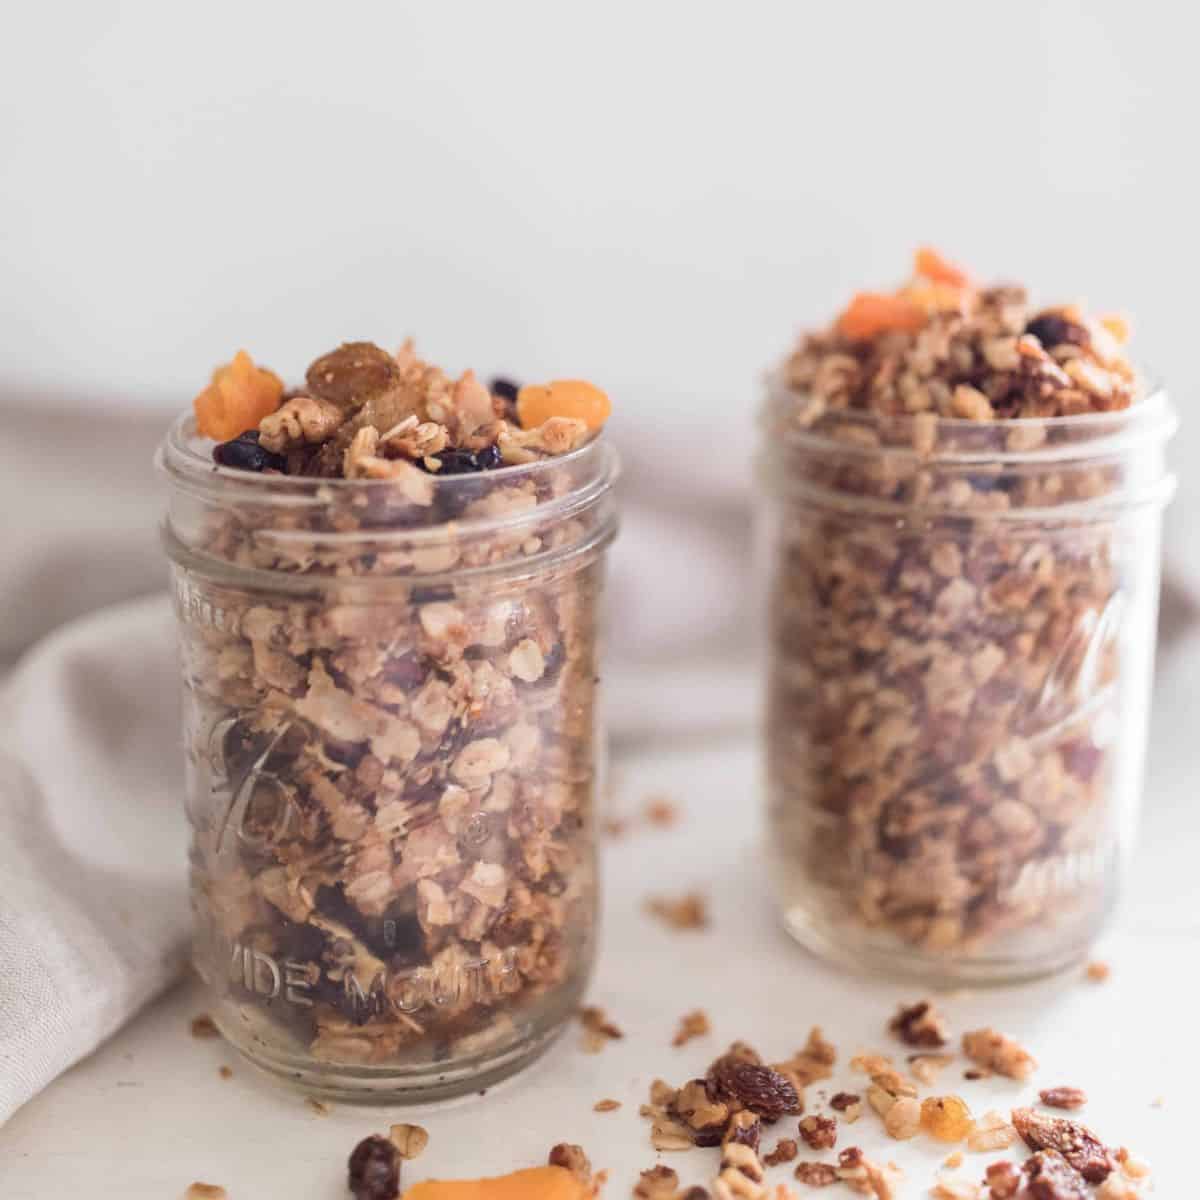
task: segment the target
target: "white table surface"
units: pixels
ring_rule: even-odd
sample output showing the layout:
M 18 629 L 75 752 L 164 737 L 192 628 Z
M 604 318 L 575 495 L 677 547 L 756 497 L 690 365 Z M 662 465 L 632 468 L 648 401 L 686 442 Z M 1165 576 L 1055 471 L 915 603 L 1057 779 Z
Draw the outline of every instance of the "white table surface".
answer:
M 616 762 L 617 807 L 635 812 L 647 794 L 662 791 L 679 802 L 683 818 L 674 829 L 641 828 L 606 845 L 607 892 L 601 958 L 591 995 L 627 1033 L 595 1056 L 582 1052 L 576 1027 L 527 1073 L 480 1096 L 423 1109 L 363 1108 L 338 1103 L 323 1117 L 242 1062 L 221 1041 L 192 1039 L 187 1024 L 205 1005 L 195 984 L 179 986 L 87 1061 L 68 1073 L 0 1129 L 0 1196 L 5 1200 L 55 1200 L 76 1196 L 122 1200 L 176 1200 L 194 1179 L 225 1185 L 232 1200 L 343 1200 L 346 1157 L 357 1140 L 398 1120 L 416 1120 L 430 1131 L 430 1147 L 405 1177 L 488 1175 L 542 1162 L 555 1141 L 578 1141 L 611 1176 L 605 1196 L 627 1198 L 638 1171 L 659 1162 L 637 1109 L 656 1075 L 677 1083 L 696 1076 L 730 1039 L 745 1038 L 771 1057 L 784 1057 L 801 1045 L 811 1024 L 820 1024 L 839 1049 L 841 1064 L 828 1089 L 862 1083 L 844 1065 L 857 1049 L 890 1047 L 884 1023 L 898 1001 L 917 998 L 911 986 L 841 974 L 799 951 L 773 919 L 761 870 L 757 761 L 752 740 L 742 739 L 627 754 Z M 1191 652 L 1160 673 L 1142 841 L 1121 917 L 1096 952 L 1114 967 L 1108 984 L 1088 983 L 1076 973 L 1029 986 L 948 997 L 942 1004 L 957 1029 L 992 1023 L 1020 1037 L 1042 1062 L 1030 1086 L 1001 1080 L 967 1083 L 953 1067 L 936 1090 L 961 1092 L 976 1113 L 1033 1099 L 1036 1086 L 1079 1085 L 1090 1094 L 1084 1117 L 1108 1142 L 1127 1145 L 1154 1165 L 1157 1196 L 1190 1196 L 1192 1090 L 1200 1058 L 1195 1031 L 1197 953 L 1200 948 L 1200 871 L 1196 867 L 1199 655 Z M 906 1168 L 902 1197 L 924 1197 L 945 1150 L 922 1139 L 894 1143 L 869 1111 L 839 1139 Z M 703 888 L 711 896 L 712 929 L 691 934 L 669 931 L 642 912 L 645 897 Z M 697 1150 L 664 1156 L 687 1184 L 710 1182 L 716 1152 Z M 698 1006 L 708 1010 L 715 1032 L 678 1050 L 669 1043 L 680 1015 Z M 623 1101 L 620 1111 L 596 1115 L 591 1106 L 605 1096 Z M 992 1156 L 967 1156 L 973 1178 Z M 221 1064 L 232 1065 L 233 1079 L 219 1078 Z M 769 1177 L 791 1180 L 782 1166 Z

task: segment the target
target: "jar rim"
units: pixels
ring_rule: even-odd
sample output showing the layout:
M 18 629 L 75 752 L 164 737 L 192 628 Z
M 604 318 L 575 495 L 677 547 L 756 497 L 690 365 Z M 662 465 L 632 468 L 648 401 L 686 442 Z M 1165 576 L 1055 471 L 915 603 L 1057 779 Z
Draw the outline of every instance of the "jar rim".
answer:
M 897 441 L 878 446 L 859 445 L 819 429 L 792 424 L 769 426 L 786 446 L 811 453 L 826 451 L 853 456 L 879 456 L 919 460 L 931 465 L 984 463 L 1003 466 L 1101 459 L 1123 452 L 1145 440 L 1168 440 L 1178 428 L 1178 419 L 1164 384 L 1153 377 L 1142 376 L 1147 380 L 1139 399 L 1125 409 L 1059 417 L 998 419 L 988 421 L 936 416 L 936 429 L 955 435 L 969 435 L 983 443 L 979 449 L 935 449 L 925 454 L 914 448 L 910 435 L 920 414 L 882 414 L 872 410 L 850 409 L 826 410 L 821 419 L 831 419 L 844 428 L 853 426 L 893 432 Z M 787 403 L 805 394 L 786 383 L 781 370 L 768 375 L 764 424 Z M 1034 433 L 1044 436 L 1037 445 L 1011 448 L 1009 434 Z

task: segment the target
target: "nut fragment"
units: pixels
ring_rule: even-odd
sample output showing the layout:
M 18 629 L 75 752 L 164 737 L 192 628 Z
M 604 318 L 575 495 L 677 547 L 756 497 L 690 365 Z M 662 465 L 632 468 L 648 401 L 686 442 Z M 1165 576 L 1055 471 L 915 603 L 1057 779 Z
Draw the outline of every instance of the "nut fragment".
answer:
M 674 1170 L 664 1165 L 658 1165 L 647 1170 L 642 1171 L 632 1193 L 635 1200 L 675 1200 L 679 1183 L 679 1176 Z
M 1064 1118 L 1050 1117 L 1028 1108 L 1019 1108 L 1012 1111 L 1012 1124 L 1031 1150 L 1055 1150 L 1090 1183 L 1098 1183 L 1104 1180 L 1116 1165 L 1114 1156 L 1092 1132 L 1080 1123 Z
M 1087 1103 L 1087 1096 L 1083 1090 L 1073 1087 L 1055 1087 L 1039 1091 L 1039 1098 L 1042 1104 L 1048 1107 L 1070 1110 L 1081 1108 Z
M 706 898 L 701 894 L 694 891 L 677 898 L 658 897 L 649 899 L 646 904 L 646 909 L 650 914 L 659 918 L 672 928 L 681 931 L 700 930 L 708 927 L 709 921 Z
M 949 1031 L 945 1020 L 930 1000 L 923 1000 L 911 1005 L 901 1007 L 889 1024 L 889 1029 L 903 1041 L 912 1046 L 938 1048 L 946 1044 L 949 1039 Z
M 414 1124 L 401 1123 L 390 1126 L 389 1137 L 402 1159 L 409 1160 L 417 1158 L 427 1147 L 429 1140 L 428 1132 L 422 1127 Z
M 1089 1190 L 1083 1176 L 1056 1151 L 1044 1150 L 1033 1154 L 1023 1165 L 1022 1170 L 1026 1177 L 1026 1187 L 1031 1200 L 1088 1200 Z
M 621 1108 L 621 1102 L 614 1099 L 606 1098 L 596 1102 L 593 1107 L 593 1111 L 600 1113 L 606 1113 L 615 1111 Z
M 799 1131 L 806 1144 L 813 1150 L 831 1149 L 836 1145 L 837 1135 L 837 1124 L 836 1119 L 819 1115 L 809 1115 L 801 1118 L 799 1125 Z
M 189 1186 L 185 1195 L 185 1200 L 227 1200 L 227 1191 L 223 1186 L 201 1182 L 194 1182 Z
M 1000 1113 L 993 1110 L 985 1113 L 977 1121 L 967 1136 L 967 1149 L 972 1152 L 987 1152 L 1006 1149 L 1013 1145 L 1018 1137 L 1016 1130 Z
M 991 1028 L 984 1028 L 964 1033 L 962 1040 L 963 1051 L 973 1061 L 986 1068 L 1008 1077 L 1020 1080 L 1026 1079 L 1037 1067 L 1034 1057 L 1012 1038 Z
M 988 1165 L 985 1172 L 985 1178 L 989 1191 L 990 1200 L 1009 1200 L 1017 1195 L 1021 1185 L 1021 1176 L 1016 1166 L 1006 1160 Z
M 672 1040 L 672 1046 L 679 1047 L 696 1038 L 704 1036 L 711 1032 L 711 1027 L 706 1013 L 702 1010 L 696 1010 L 684 1015 L 680 1020 L 678 1028 Z
M 885 1129 L 890 1137 L 900 1140 L 906 1140 L 915 1136 L 921 1127 L 922 1113 L 922 1106 L 915 1098 L 903 1097 L 894 1100 L 883 1115 Z
M 830 1186 L 838 1181 L 838 1173 L 836 1168 L 830 1164 L 814 1161 L 806 1161 L 799 1164 L 794 1171 L 795 1178 L 810 1187 L 816 1188 Z
M 798 1145 L 795 1139 L 781 1137 L 772 1151 L 763 1156 L 763 1161 L 766 1166 L 774 1166 L 794 1160 L 798 1153 Z

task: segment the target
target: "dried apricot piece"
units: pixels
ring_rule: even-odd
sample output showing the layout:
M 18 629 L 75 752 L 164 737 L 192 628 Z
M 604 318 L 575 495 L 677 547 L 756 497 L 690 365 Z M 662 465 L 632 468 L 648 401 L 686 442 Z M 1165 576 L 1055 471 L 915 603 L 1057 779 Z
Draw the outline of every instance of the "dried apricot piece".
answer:
M 521 1170 L 499 1177 L 475 1180 L 453 1181 L 430 1180 L 413 1185 L 404 1194 L 404 1200 L 582 1200 L 589 1195 L 589 1189 L 567 1169 L 555 1165 Z
M 965 1101 L 954 1095 L 928 1097 L 921 1104 L 920 1126 L 934 1138 L 946 1142 L 957 1142 L 965 1139 L 972 1129 L 974 1124 L 970 1110 Z
M 528 385 L 520 389 L 517 399 L 517 415 L 523 429 L 534 429 L 553 417 L 563 417 L 582 420 L 591 431 L 600 430 L 611 414 L 611 403 L 606 393 L 591 383 L 581 380 L 557 380 L 544 385 Z
M 924 327 L 927 321 L 926 313 L 920 305 L 904 296 L 870 292 L 862 292 L 855 295 L 837 321 L 837 328 L 842 335 L 852 340 L 866 340 L 885 332 L 896 331 L 914 332 Z
M 900 294 L 905 299 L 918 307 L 927 314 L 950 312 L 966 312 L 971 294 L 967 288 L 940 282 L 922 282 L 905 287 Z
M 282 381 L 271 371 L 256 366 L 247 351 L 239 350 L 232 361 L 215 369 L 210 384 L 193 400 L 198 434 L 223 442 L 229 441 L 258 426 L 259 422 L 278 407 L 284 390 Z
M 971 282 L 969 275 L 962 269 L 948 260 L 932 247 L 922 246 L 916 252 L 914 262 L 915 274 L 936 283 L 948 284 L 954 287 L 968 287 Z

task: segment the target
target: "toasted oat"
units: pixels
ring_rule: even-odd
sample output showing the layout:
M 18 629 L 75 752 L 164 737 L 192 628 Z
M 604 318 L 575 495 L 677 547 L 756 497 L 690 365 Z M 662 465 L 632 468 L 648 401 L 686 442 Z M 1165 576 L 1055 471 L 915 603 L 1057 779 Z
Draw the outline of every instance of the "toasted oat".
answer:
M 967 1134 L 967 1149 L 972 1152 L 990 1152 L 1010 1148 L 1017 1140 L 1018 1136 L 1014 1127 L 998 1112 L 991 1110 L 982 1115 L 975 1123 L 973 1129 Z
M 676 1032 L 672 1040 L 672 1046 L 681 1047 L 693 1039 L 707 1035 L 711 1032 L 711 1028 L 708 1016 L 703 1010 L 694 1010 L 681 1018 Z
M 804 1047 L 782 1062 L 773 1064 L 775 1069 L 793 1078 L 800 1087 L 831 1077 L 833 1067 L 837 1058 L 836 1048 L 824 1036 L 820 1026 L 813 1026 L 810 1031 Z
M 429 1135 L 426 1129 L 416 1124 L 401 1123 L 392 1125 L 389 1131 L 389 1138 L 396 1148 L 401 1158 L 407 1160 L 416 1159 L 426 1148 L 429 1141 Z
M 315 1115 L 322 1116 L 328 1115 L 331 1110 L 330 1104 L 315 1097 L 310 1096 L 305 1098 L 305 1104 Z
M 666 796 L 656 795 L 647 798 L 643 807 L 646 819 L 649 824 L 661 828 L 671 827 L 678 823 L 680 816 L 678 806 Z
M 981 1185 L 972 1181 L 952 1178 L 944 1178 L 936 1181 L 930 1191 L 930 1196 L 937 1200 L 983 1200 L 983 1191 Z
M 888 1029 L 906 1043 L 913 1046 L 937 1048 L 945 1045 L 949 1039 L 949 1030 L 945 1019 L 930 1000 L 925 999 L 900 1008 L 889 1024 Z
M 947 1155 L 942 1161 L 942 1166 L 952 1169 L 955 1169 L 961 1166 L 965 1160 L 962 1151 L 956 1150 Z
M 681 931 L 699 930 L 709 928 L 709 918 L 706 898 L 698 892 L 691 892 L 677 898 L 656 897 L 646 900 L 646 911 L 662 920 L 673 929 Z
M 676 1171 L 664 1165 L 658 1165 L 641 1172 L 638 1181 L 634 1186 L 632 1194 L 635 1200 L 675 1200 L 679 1183 L 679 1177 Z
M 918 1082 L 928 1085 L 933 1085 L 937 1080 L 941 1072 L 953 1062 L 953 1056 L 944 1054 L 920 1054 L 909 1056 L 908 1061 L 910 1072 Z
M 228 1193 L 224 1187 L 203 1182 L 193 1182 L 188 1188 L 185 1194 L 185 1200 L 227 1200 Z
M 621 1101 L 609 1098 L 605 1098 L 596 1102 L 593 1107 L 593 1111 L 600 1113 L 606 1113 L 616 1111 L 622 1107 Z
M 1086 978 L 1091 981 L 1099 983 L 1107 981 L 1111 974 L 1111 967 L 1107 962 L 1099 961 L 1092 961 L 1087 964 L 1085 971 Z
M 189 1026 L 191 1037 L 203 1040 L 216 1038 L 220 1036 L 219 1029 L 209 1014 L 205 1013 L 194 1017 Z
M 685 1125 L 665 1115 L 656 1115 L 653 1120 L 650 1137 L 651 1143 L 656 1149 L 664 1152 L 690 1150 L 695 1144 L 691 1133 Z
M 766 1166 L 774 1166 L 794 1160 L 798 1153 L 798 1145 L 795 1139 L 789 1138 L 780 1138 L 773 1150 L 763 1156 L 763 1161 Z
M 1083 1090 L 1073 1087 L 1055 1087 L 1039 1091 L 1039 1098 L 1042 1104 L 1048 1107 L 1069 1110 L 1079 1109 L 1087 1103 L 1087 1096 Z
M 1033 1056 L 1011 1037 L 992 1028 L 986 1027 L 981 1029 L 964 1033 L 962 1043 L 964 1053 L 971 1059 L 984 1067 L 1011 1078 L 1022 1080 L 1028 1078 L 1038 1066 Z

